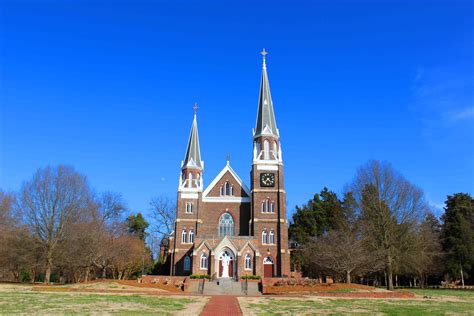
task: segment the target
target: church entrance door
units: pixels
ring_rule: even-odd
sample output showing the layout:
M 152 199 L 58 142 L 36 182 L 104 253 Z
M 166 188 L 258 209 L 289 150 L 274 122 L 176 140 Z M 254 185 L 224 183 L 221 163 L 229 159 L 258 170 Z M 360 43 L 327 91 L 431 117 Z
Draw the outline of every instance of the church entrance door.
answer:
M 224 250 L 219 257 L 219 277 L 226 278 L 233 278 L 234 274 L 234 264 L 233 266 L 234 257 L 233 253 L 229 250 Z
M 274 263 L 272 258 L 270 257 L 266 257 L 263 262 L 264 268 L 264 277 L 266 278 L 270 278 L 274 276 Z

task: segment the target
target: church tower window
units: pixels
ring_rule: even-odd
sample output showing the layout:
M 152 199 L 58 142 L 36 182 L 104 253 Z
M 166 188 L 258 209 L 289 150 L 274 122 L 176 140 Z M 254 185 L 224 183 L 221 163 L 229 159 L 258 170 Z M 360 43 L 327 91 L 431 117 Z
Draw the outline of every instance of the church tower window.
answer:
M 270 153 L 269 153 L 270 151 L 269 144 L 268 140 L 265 140 L 264 143 L 264 160 L 269 160 L 270 158 Z
M 187 243 L 187 233 L 186 229 L 183 229 L 182 234 L 182 243 Z
M 224 213 L 221 217 L 219 223 L 219 236 L 233 236 L 234 234 L 234 221 L 232 217 L 229 213 Z
M 262 200 L 261 207 L 261 212 L 264 213 L 274 213 L 274 202 L 268 198 L 263 201 Z
M 189 240 L 188 238 L 189 243 L 193 243 L 194 241 L 194 234 L 193 230 L 190 230 L 189 233 Z
M 193 175 L 190 171 L 189 175 L 189 179 L 188 182 L 189 180 L 188 187 L 192 187 Z
M 192 202 L 187 202 L 185 208 L 185 213 L 187 214 L 191 214 L 192 212 L 192 206 L 193 206 Z
M 262 232 L 262 244 L 268 244 L 268 235 L 266 229 Z
M 273 230 L 272 229 L 269 233 L 268 240 L 270 245 L 271 244 L 275 244 L 275 235 Z

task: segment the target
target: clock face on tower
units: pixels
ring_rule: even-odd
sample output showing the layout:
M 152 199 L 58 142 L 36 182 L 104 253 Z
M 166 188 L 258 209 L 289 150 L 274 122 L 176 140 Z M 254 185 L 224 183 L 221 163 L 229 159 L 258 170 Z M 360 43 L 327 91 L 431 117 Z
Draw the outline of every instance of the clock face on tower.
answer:
M 273 173 L 262 173 L 260 176 L 260 186 L 263 187 L 274 187 L 275 185 L 275 174 Z

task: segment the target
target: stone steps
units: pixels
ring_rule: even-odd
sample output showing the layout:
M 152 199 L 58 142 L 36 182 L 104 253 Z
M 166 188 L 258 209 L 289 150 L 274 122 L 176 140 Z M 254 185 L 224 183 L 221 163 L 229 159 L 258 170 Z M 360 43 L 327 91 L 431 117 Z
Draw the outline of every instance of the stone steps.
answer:
M 222 278 L 215 281 L 205 281 L 204 284 L 203 295 L 261 295 L 258 287 L 258 283 L 252 282 L 247 282 L 247 291 L 245 291 L 245 282 L 237 282 L 231 279 Z M 199 282 L 194 282 L 190 284 L 188 291 L 191 293 L 199 293 Z

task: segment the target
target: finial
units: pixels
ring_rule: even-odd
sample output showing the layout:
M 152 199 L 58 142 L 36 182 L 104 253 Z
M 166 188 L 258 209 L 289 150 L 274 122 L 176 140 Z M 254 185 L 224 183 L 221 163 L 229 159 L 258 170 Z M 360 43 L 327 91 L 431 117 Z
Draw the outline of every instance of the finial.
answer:
M 260 51 L 260 53 L 263 57 L 263 66 L 266 67 L 266 61 L 265 63 L 266 59 L 265 61 L 266 56 L 268 53 L 265 49 L 264 47 L 261 53 Z
M 199 108 L 197 103 L 196 102 L 193 106 L 194 114 L 196 115 L 197 112 Z
M 227 154 L 226 158 L 227 162 L 227 164 L 230 164 L 230 160 L 231 158 L 230 154 Z

